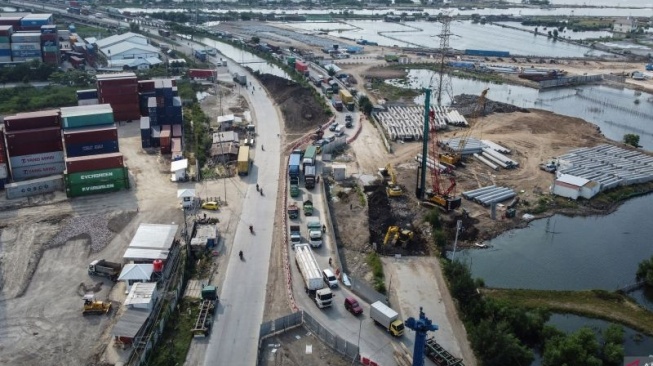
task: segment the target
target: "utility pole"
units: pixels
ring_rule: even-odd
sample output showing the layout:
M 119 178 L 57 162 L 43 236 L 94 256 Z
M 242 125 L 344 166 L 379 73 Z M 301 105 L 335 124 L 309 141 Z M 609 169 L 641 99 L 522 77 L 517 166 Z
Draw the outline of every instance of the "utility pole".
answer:
M 454 245 L 452 256 L 452 263 L 455 259 L 455 256 L 457 247 L 458 235 L 462 227 L 462 220 L 457 220 L 456 231 Z
M 218 99 L 220 114 L 221 117 L 223 112 L 222 105 L 222 93 L 218 81 L 218 68 L 216 64 L 215 73 L 215 77 L 214 84 L 216 95 Z M 218 129 L 218 138 L 221 151 L 222 159 L 222 164 L 225 169 L 226 167 L 226 158 L 224 152 L 224 145 L 222 142 L 222 134 L 221 127 L 219 124 Z M 227 202 L 227 189 L 226 184 L 227 176 L 223 177 L 224 195 L 224 204 L 228 203 Z
M 447 93 L 452 98 L 452 93 L 451 80 L 445 69 L 445 63 L 446 55 L 449 50 L 449 41 L 452 34 L 450 30 L 450 25 L 453 18 L 445 12 L 439 20 L 442 25 L 442 31 L 438 36 L 440 39 L 440 45 L 439 49 L 440 55 L 440 61 L 438 73 L 438 82 L 436 99 L 438 107 L 442 106 L 442 95 L 443 91 Z

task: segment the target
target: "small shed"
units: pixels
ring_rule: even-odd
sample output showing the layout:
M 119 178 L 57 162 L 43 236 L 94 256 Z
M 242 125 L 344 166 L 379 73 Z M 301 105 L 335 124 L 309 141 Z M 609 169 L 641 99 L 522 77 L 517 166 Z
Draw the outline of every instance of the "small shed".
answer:
M 342 164 L 335 165 L 335 163 L 332 167 L 332 171 L 334 179 L 337 181 L 342 181 L 342 180 L 346 179 L 346 165 L 340 165 Z
M 220 131 L 227 131 L 234 127 L 233 126 L 233 125 L 235 121 L 235 117 L 233 113 L 228 115 L 219 116 L 218 115 L 217 120 L 218 127 Z
M 138 309 L 145 309 L 152 310 L 152 309 L 156 303 L 158 295 L 156 289 L 158 285 L 154 282 L 150 282 L 146 283 L 135 283 L 131 288 L 124 303 L 127 308 Z
M 131 308 L 127 308 L 122 315 L 112 330 L 112 336 L 113 334 L 115 344 L 124 346 L 128 346 L 135 343 L 136 339 L 143 334 L 142 329 L 151 313 L 150 309 Z
M 177 196 L 181 201 L 182 206 L 183 208 L 187 208 L 192 207 L 195 197 L 195 190 L 193 189 L 179 189 L 177 192 Z
M 128 294 L 132 286 L 137 283 L 142 283 L 150 281 L 152 277 L 153 271 L 153 264 L 149 263 L 144 264 L 126 264 L 123 268 L 118 278 L 118 281 L 124 281 L 126 286 L 126 291 Z
M 556 179 L 553 185 L 552 193 L 559 196 L 570 198 L 575 200 L 579 197 L 589 199 L 600 192 L 600 184 L 597 182 L 588 180 L 588 179 L 576 176 L 565 174 L 560 174 Z
M 215 144 L 231 142 L 239 142 L 239 136 L 237 132 L 233 131 L 224 131 L 220 132 L 216 132 L 212 134 L 212 143 Z
M 186 176 L 186 171 L 188 167 L 188 159 L 183 159 L 171 162 L 171 166 L 170 171 L 172 173 L 171 180 L 172 182 L 184 181 Z
M 207 249 L 213 249 L 218 243 L 218 232 L 217 225 L 197 225 L 195 234 L 190 243 L 191 245 L 191 249 L 195 252 L 201 252 Z
M 178 230 L 178 225 L 152 224 L 142 223 L 138 228 L 132 240 L 129 245 L 129 249 L 135 248 L 146 249 L 164 250 L 169 251 L 173 245 L 175 236 Z

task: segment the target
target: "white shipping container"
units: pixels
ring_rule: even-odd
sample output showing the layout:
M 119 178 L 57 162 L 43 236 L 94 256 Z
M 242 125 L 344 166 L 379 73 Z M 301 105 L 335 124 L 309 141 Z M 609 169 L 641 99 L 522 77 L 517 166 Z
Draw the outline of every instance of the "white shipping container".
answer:
M 62 191 L 64 186 L 63 175 L 53 175 L 53 176 L 13 183 L 5 185 L 6 195 L 8 199 L 14 199 L 36 195 L 38 194 L 49 193 L 56 191 Z
M 37 154 L 10 157 L 10 165 L 12 169 L 29 166 L 38 165 L 49 163 L 57 163 L 64 162 L 64 155 L 63 151 L 55 151 L 51 152 Z
M 98 99 L 80 99 L 82 100 L 78 100 L 78 106 L 93 105 L 99 104 L 99 103 Z
M 56 163 L 52 163 L 14 168 L 12 167 L 11 173 L 14 180 L 22 180 L 47 176 L 52 175 L 60 174 L 64 172 L 65 168 L 65 162 L 58 162 Z
M 11 49 L 11 44 L 9 43 L 0 43 L 0 49 Z
M 1 164 L 0 165 L 0 179 L 4 179 L 8 177 L 7 163 L 3 163 Z
M 39 42 L 35 42 L 37 43 L 11 43 L 11 49 L 14 50 L 41 50 L 41 46 Z
M 12 60 L 11 56 L 0 56 L 0 62 L 11 62 Z

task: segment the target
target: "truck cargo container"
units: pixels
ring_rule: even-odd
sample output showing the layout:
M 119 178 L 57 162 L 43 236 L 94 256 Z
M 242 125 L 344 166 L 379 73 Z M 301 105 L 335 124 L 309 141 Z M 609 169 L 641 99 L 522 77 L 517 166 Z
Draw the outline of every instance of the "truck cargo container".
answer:
M 382 326 L 385 330 L 391 334 L 396 337 L 402 336 L 404 331 L 404 326 L 403 322 L 399 318 L 399 314 L 395 311 L 380 301 L 378 301 L 370 305 L 370 318 L 378 325 Z
M 247 84 L 247 79 L 246 75 L 237 73 L 234 73 L 233 80 L 235 82 L 243 86 L 246 86 Z
M 289 176 L 294 177 L 299 177 L 300 174 L 301 164 L 302 153 L 299 151 L 293 151 L 290 156 L 289 159 L 289 166 L 288 173 L 289 171 Z
M 128 179 L 122 179 L 118 180 L 105 182 L 92 183 L 76 184 L 66 185 L 66 194 L 70 197 L 77 197 L 95 194 L 119 191 L 120 190 L 129 188 L 129 183 Z
M 249 146 L 240 146 L 239 149 L 237 161 L 237 166 L 238 174 L 242 176 L 243 175 L 248 175 L 250 166 L 250 150 Z
M 303 74 L 307 72 L 308 72 L 308 64 L 302 61 L 297 60 L 295 63 L 295 70 Z
M 320 308 L 330 307 L 332 304 L 333 294 L 330 288 L 325 288 L 320 268 L 314 256 L 310 247 L 306 244 L 299 244 L 295 246 L 295 261 L 304 281 L 306 291 L 311 298 L 316 304 Z
M 66 169 L 67 173 L 76 173 L 95 170 L 102 170 L 106 169 L 119 168 L 124 166 L 123 157 L 123 153 L 111 153 L 109 154 L 104 154 L 98 155 L 67 158 L 65 159 Z
M 316 163 L 317 152 L 317 148 L 318 147 L 311 145 L 306 148 L 306 149 L 303 155 L 302 164 L 304 167 L 304 170 L 307 165 L 315 165 Z
M 111 280 L 115 282 L 120 274 L 122 269 L 122 264 L 103 260 L 96 260 L 90 263 L 88 267 L 88 274 L 90 275 L 106 277 L 110 278 Z
M 288 205 L 287 213 L 288 211 L 288 217 L 291 219 L 295 219 L 299 218 L 299 209 L 296 203 L 292 202 Z
M 55 162 L 53 163 L 49 163 L 36 165 L 24 166 L 16 168 L 12 166 L 11 169 L 11 174 L 14 180 L 21 180 L 37 178 L 52 175 L 58 175 L 62 174 L 65 169 L 65 164 L 62 162 Z
M 67 185 L 91 184 L 111 181 L 122 180 L 128 178 L 128 173 L 127 168 L 123 167 L 121 168 L 117 168 L 101 170 L 97 170 L 77 173 L 64 173 L 64 179 Z
M 12 168 L 16 168 L 34 165 L 37 165 L 49 163 L 64 162 L 64 155 L 63 151 L 53 151 L 44 153 L 28 155 L 16 156 L 10 157 L 9 160 Z
M 305 187 L 308 189 L 312 189 L 315 187 L 316 183 L 316 167 L 314 166 L 305 166 L 304 177 L 305 183 Z
M 32 196 L 38 194 L 51 193 L 57 191 L 62 191 L 64 188 L 63 175 L 55 175 L 37 179 L 27 180 L 20 182 L 5 184 L 5 191 L 7 199 L 15 199 Z
M 341 99 L 343 103 L 347 104 L 352 103 L 354 103 L 354 100 L 352 95 L 348 90 L 344 89 L 340 89 L 339 92 L 340 99 Z
M 216 80 L 217 78 L 217 70 L 205 69 L 189 69 L 188 71 L 188 75 L 190 78 L 197 79 Z
M 203 50 L 194 50 L 194 57 L 202 62 L 206 62 L 208 57 L 205 51 Z
M 5 132 L 15 131 L 35 129 L 42 128 L 57 127 L 61 126 L 60 114 L 59 110 L 48 110 L 44 111 L 19 113 L 18 114 L 4 117 Z

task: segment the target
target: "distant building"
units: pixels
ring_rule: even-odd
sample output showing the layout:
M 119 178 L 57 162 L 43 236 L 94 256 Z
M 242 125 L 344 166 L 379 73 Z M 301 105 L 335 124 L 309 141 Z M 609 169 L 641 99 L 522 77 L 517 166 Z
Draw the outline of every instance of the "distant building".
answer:
M 566 174 L 560 174 L 554 182 L 552 189 L 552 193 L 559 196 L 570 198 L 575 200 L 579 197 L 589 199 L 591 198 L 600 192 L 600 184 L 597 182 L 589 180 L 585 178 L 575 176 Z
M 635 19 L 630 17 L 620 18 L 616 19 L 613 25 L 613 33 L 618 34 L 627 34 L 632 32 L 637 29 L 637 24 Z
M 100 52 L 107 58 L 110 67 L 124 67 L 140 69 L 146 69 L 150 67 L 162 63 L 159 59 L 159 50 L 153 46 L 149 44 L 147 38 L 138 34 L 129 32 L 122 34 L 108 37 L 95 41 L 95 43 Z

